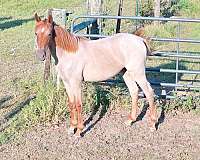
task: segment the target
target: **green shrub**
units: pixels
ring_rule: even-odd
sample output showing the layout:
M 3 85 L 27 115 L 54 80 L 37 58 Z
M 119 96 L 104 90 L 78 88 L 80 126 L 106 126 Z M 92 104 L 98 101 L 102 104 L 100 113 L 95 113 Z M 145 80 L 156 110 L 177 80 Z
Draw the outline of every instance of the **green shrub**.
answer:
M 178 111 L 176 110 L 184 112 L 195 111 L 199 111 L 200 107 L 199 109 L 200 103 L 200 97 L 198 96 L 190 95 L 184 96 L 186 97 L 182 96 L 176 96 L 175 94 L 175 99 L 173 99 L 167 102 L 165 106 L 165 110 L 168 112 L 173 111 Z
M 161 0 L 160 4 L 162 5 L 160 7 L 161 17 L 170 17 L 174 15 L 178 12 L 177 2 L 171 3 L 169 5 L 168 1 L 165 0 Z M 146 17 L 150 16 L 153 17 L 154 15 L 154 0 L 147 0 L 149 1 L 145 1 L 141 4 L 141 8 L 140 15 L 143 16 L 148 16 Z

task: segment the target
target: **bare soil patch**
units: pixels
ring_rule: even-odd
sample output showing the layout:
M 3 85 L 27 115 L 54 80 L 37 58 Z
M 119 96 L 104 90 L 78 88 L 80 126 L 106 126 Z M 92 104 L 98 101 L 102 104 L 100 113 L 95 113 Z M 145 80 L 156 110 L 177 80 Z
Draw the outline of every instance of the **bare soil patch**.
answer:
M 126 126 L 124 122 L 128 113 L 125 109 L 117 108 L 111 112 L 107 112 L 105 116 L 99 119 L 99 113 L 97 113 L 86 127 L 86 132 L 82 138 L 78 140 L 73 137 L 68 137 L 66 127 L 69 124 L 61 123 L 57 129 L 54 125 L 46 126 L 38 126 L 13 141 L 1 146 L 0 149 L 0 156 L 2 160 L 37 159 L 50 159 L 81 160 L 85 159 L 92 160 L 96 159 L 101 160 L 117 159 L 126 160 L 135 159 L 139 160 L 150 159 L 161 159 L 165 160 L 172 159 L 189 159 L 200 160 L 200 116 L 191 112 L 183 114 L 184 113 L 162 115 L 160 119 L 160 124 L 157 131 L 152 133 L 147 126 L 147 116 L 144 116 L 143 119 L 135 123 L 131 126 Z

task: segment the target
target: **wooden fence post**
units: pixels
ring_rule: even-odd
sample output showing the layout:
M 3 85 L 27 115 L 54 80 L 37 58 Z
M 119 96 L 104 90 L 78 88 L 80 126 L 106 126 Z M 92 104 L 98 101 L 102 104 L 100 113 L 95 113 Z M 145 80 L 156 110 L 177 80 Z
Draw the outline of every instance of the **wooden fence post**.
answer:
M 44 70 L 44 77 L 43 80 L 44 78 L 44 83 L 48 80 L 50 76 L 50 72 L 51 60 L 51 52 L 49 48 L 48 51 L 46 53 L 45 65 Z M 48 11 L 48 16 L 51 15 L 52 15 L 52 11 L 50 8 Z
M 63 27 L 64 28 L 66 28 L 66 24 L 67 16 L 70 16 L 68 15 L 72 13 L 70 12 L 68 12 L 64 9 L 48 9 L 48 11 L 47 16 L 52 15 L 53 17 L 53 21 L 57 24 Z M 44 82 L 48 80 L 50 76 L 51 62 L 51 51 L 49 48 L 48 51 L 46 53 L 46 57 L 44 71 Z M 60 78 L 57 74 L 57 79 L 56 81 L 57 85 L 57 89 L 59 89 L 60 82 Z M 54 75 L 54 73 L 52 74 Z M 54 76 L 53 77 L 54 80 Z
M 118 16 L 121 16 L 122 15 L 123 1 L 124 0 L 119 0 L 119 5 L 118 12 Z M 120 31 L 121 23 L 121 19 L 117 19 L 116 33 L 119 33 Z
M 160 17 L 160 0 L 154 0 L 154 17 Z M 156 25 L 160 23 L 158 21 L 154 21 L 155 26 Z
M 102 11 L 102 8 L 103 0 L 88 0 L 88 4 L 87 2 L 88 8 L 87 6 L 88 10 L 88 14 L 93 15 L 100 15 Z M 96 21 L 92 23 L 92 25 L 90 29 L 90 34 L 99 34 L 99 27 L 98 20 L 96 20 Z M 93 39 L 98 39 L 96 38 L 90 38 Z

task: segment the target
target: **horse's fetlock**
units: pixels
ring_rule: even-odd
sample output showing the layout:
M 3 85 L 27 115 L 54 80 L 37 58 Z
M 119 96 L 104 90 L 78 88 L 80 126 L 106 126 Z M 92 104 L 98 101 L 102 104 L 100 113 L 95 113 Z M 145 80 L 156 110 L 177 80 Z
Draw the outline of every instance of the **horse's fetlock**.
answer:
M 86 127 L 82 124 L 81 124 L 77 125 L 77 127 L 78 129 L 82 130 Z

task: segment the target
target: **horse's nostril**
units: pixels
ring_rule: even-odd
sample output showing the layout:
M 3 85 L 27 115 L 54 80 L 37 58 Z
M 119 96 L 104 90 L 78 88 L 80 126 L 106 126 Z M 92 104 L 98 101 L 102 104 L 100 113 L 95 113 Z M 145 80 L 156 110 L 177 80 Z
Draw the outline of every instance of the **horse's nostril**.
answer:
M 44 49 L 38 49 L 36 52 L 37 56 L 39 60 L 44 61 L 45 59 L 45 53 Z

